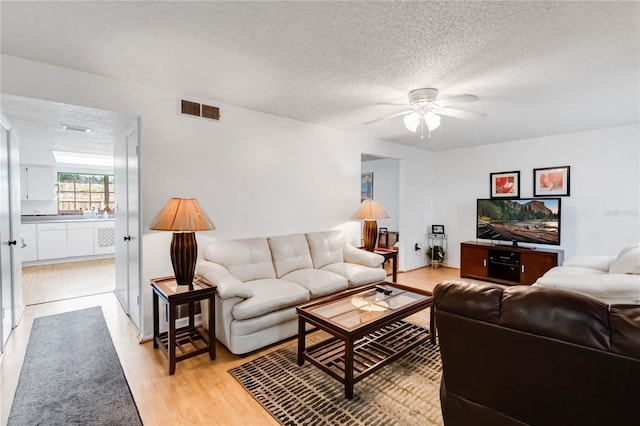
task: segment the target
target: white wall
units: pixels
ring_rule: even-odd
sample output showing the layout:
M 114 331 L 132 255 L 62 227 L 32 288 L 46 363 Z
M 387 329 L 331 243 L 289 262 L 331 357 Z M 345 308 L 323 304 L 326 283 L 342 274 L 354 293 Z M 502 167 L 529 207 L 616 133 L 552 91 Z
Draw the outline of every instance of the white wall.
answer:
M 360 204 L 360 159 L 363 152 L 400 159 L 399 226 L 407 242 L 417 238 L 426 246 L 426 232 L 432 195 L 424 186 L 432 161 L 432 153 L 405 146 L 369 139 L 358 135 L 210 101 L 220 107 L 222 118 L 219 122 L 181 115 L 178 111 L 178 94 L 2 54 L 2 89 L 4 93 L 120 112 L 140 117 L 141 205 L 143 224 L 147 224 L 170 197 L 196 196 L 218 229 L 198 236 L 201 242 L 208 238 L 219 239 L 240 238 L 342 228 L 352 244 L 360 241 L 360 223 L 351 219 Z M 143 238 L 142 271 L 143 334 L 148 337 L 152 333 L 150 278 L 172 273 L 169 255 L 170 234 L 147 231 Z M 401 245 L 400 268 L 413 269 L 425 264 L 424 256 L 404 256 L 409 246 Z
M 625 245 L 640 241 L 640 153 L 639 146 L 640 136 L 639 125 L 632 125 L 477 147 L 435 153 L 435 197 L 437 201 L 432 218 L 437 222 L 445 225 L 448 238 L 448 265 L 459 266 L 459 244 L 464 241 L 475 240 L 476 208 L 476 198 L 490 198 L 489 173 L 519 170 L 521 182 L 520 197 L 533 197 L 533 168 L 570 165 L 570 197 L 562 197 L 561 247 L 565 252 L 565 257 L 576 254 L 594 254 L 615 255 Z

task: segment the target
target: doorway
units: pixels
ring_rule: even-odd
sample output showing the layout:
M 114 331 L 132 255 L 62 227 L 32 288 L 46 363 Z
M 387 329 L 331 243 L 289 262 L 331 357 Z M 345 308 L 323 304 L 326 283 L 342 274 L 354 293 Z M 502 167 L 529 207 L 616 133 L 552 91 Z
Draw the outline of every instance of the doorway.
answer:
M 389 217 L 388 219 L 378 219 L 377 224 L 379 233 L 378 246 L 384 248 L 397 248 L 401 237 L 400 228 L 399 206 L 400 202 L 399 194 L 400 170 L 400 160 L 392 158 L 362 153 L 361 156 L 361 166 L 362 182 L 367 184 L 362 186 L 361 191 L 368 191 L 366 196 L 378 201 Z
M 136 272 L 128 273 L 124 276 L 136 276 L 139 270 L 138 260 L 120 266 L 116 260 L 116 253 L 127 249 L 127 240 L 118 239 L 115 222 L 132 220 L 136 229 L 138 221 L 138 210 L 129 213 L 126 205 L 119 205 L 115 199 L 118 192 L 126 193 L 136 198 L 138 193 L 137 162 L 137 138 L 138 118 L 120 113 L 9 95 L 2 95 L 2 110 L 11 122 L 19 144 L 21 183 L 20 209 L 21 229 L 22 286 L 25 304 L 45 303 L 56 300 L 69 299 L 106 292 L 115 292 L 119 268 L 135 268 Z M 139 328 L 139 312 L 127 302 L 125 311 L 134 310 L 132 320 Z M 128 144 L 134 145 L 135 157 L 122 159 L 118 155 L 128 155 Z M 125 172 L 118 168 L 121 164 L 134 170 L 135 175 Z M 122 229 L 131 234 L 128 222 Z M 140 280 L 133 280 L 137 293 Z M 62 153 L 61 159 L 53 153 Z

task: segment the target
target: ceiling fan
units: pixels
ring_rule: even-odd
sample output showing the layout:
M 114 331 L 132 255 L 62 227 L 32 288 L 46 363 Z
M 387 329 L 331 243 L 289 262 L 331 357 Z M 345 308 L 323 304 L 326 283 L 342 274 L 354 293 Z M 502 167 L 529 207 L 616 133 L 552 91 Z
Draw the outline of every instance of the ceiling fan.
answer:
M 365 125 L 379 121 L 399 116 L 404 116 L 403 120 L 405 127 L 410 131 L 415 133 L 420 126 L 422 139 L 424 136 L 424 125 L 428 130 L 428 137 L 431 137 L 431 132 L 440 126 L 441 119 L 440 115 L 469 120 L 482 120 L 486 118 L 487 114 L 453 108 L 448 105 L 475 101 L 479 99 L 476 96 L 467 94 L 438 99 L 439 90 L 432 88 L 419 88 L 409 92 L 408 96 L 409 100 L 409 104 L 394 103 L 378 103 L 378 105 L 404 106 L 409 108 L 403 111 L 363 123 Z

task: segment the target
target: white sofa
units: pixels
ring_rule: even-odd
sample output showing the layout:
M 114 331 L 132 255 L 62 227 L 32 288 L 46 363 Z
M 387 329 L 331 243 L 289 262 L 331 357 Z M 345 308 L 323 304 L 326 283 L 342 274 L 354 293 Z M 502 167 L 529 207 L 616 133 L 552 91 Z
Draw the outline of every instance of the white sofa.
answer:
M 297 334 L 298 327 L 296 306 L 320 297 L 363 285 L 383 282 L 386 278 L 386 272 L 381 266 L 384 260 L 383 256 L 362 250 L 345 243 L 345 236 L 340 230 L 259 238 L 210 242 L 203 246 L 203 259 L 197 262 L 196 274 L 200 279 L 217 285 L 215 321 L 217 339 L 235 354 L 245 354 Z M 203 324 L 208 324 L 208 307 L 202 304 Z
M 534 285 L 544 287 L 559 288 L 583 293 L 601 300 L 609 304 L 640 304 L 640 243 L 623 248 L 617 256 L 572 256 L 567 258 L 562 265 L 551 269 L 538 279 Z

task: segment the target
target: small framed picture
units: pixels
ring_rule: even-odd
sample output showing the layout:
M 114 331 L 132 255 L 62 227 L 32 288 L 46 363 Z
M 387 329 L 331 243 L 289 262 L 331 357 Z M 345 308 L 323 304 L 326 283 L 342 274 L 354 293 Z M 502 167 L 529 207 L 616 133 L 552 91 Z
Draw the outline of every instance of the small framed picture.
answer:
M 491 173 L 490 178 L 491 198 L 518 198 L 520 193 L 520 178 L 519 180 L 520 172 L 518 171 L 512 171 L 508 172 Z
M 387 248 L 388 244 L 388 235 L 387 228 L 379 228 L 378 239 L 377 247 L 386 248 Z
M 533 193 L 534 197 L 545 196 L 570 196 L 570 166 L 561 166 L 559 167 L 554 167 L 533 169 L 533 176 L 534 188 Z
M 361 173 L 361 202 L 365 200 L 373 200 L 373 172 L 367 173 Z
M 445 230 L 444 225 L 432 225 L 432 233 L 435 234 L 444 234 L 445 232 Z

